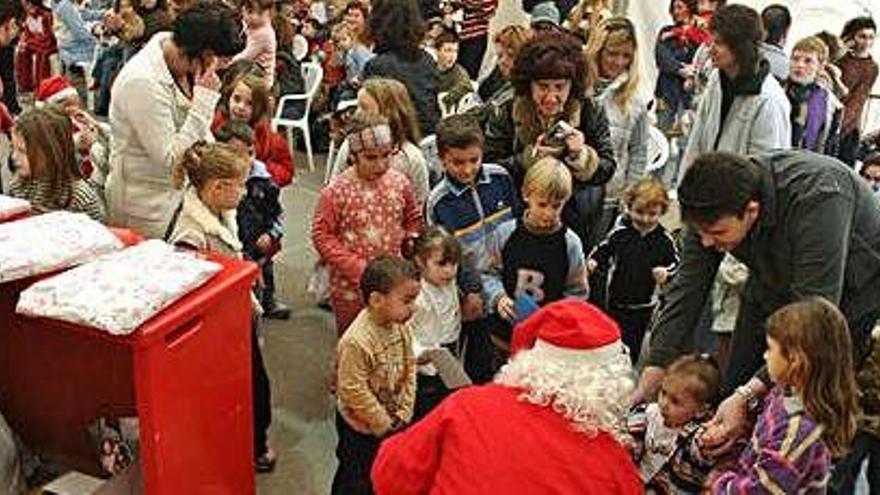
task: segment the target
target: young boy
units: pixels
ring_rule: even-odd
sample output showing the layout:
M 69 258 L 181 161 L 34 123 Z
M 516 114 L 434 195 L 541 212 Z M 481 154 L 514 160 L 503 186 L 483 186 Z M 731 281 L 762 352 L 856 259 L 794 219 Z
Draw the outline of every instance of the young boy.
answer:
M 457 63 L 459 48 L 459 37 L 453 32 L 445 29 L 436 40 L 437 62 L 440 75 L 440 82 L 439 93 L 445 93 L 441 101 L 444 107 L 453 108 L 466 95 L 474 91 L 473 85 L 466 70 Z
M 360 291 L 365 306 L 340 339 L 337 348 L 337 431 L 339 439 L 336 452 L 338 464 L 332 487 L 332 495 L 371 495 L 370 470 L 381 440 L 384 436 L 408 423 L 413 415 L 416 383 L 416 361 L 412 348 L 412 334 L 408 322 L 414 311 L 414 302 L 420 291 L 420 279 L 417 267 L 411 261 L 379 256 L 368 264 L 360 280 Z
M 700 453 L 698 439 L 702 423 L 711 417 L 712 407 L 720 388 L 720 372 L 716 363 L 708 356 L 686 355 L 673 362 L 666 371 L 657 402 L 637 406 L 627 420 L 628 430 L 634 441 L 633 456 L 639 468 L 643 480 L 650 493 L 698 493 L 712 466 Z
M 246 194 L 239 204 L 237 211 L 238 234 L 244 255 L 259 264 L 262 268 L 263 286 L 259 293 L 259 298 L 265 318 L 289 319 L 291 308 L 275 300 L 274 266 L 272 258 L 280 250 L 280 242 L 284 232 L 282 207 L 280 201 L 280 190 L 273 180 L 264 163 L 254 158 L 254 149 L 255 135 L 253 129 L 245 123 L 236 121 L 229 121 L 218 130 L 216 136 L 218 140 L 236 147 L 242 155 L 248 157 L 252 164 L 249 176 L 246 183 Z
M 359 86 L 362 81 L 363 71 L 366 64 L 374 55 L 370 49 L 363 44 L 355 37 L 354 32 L 351 26 L 344 21 L 335 25 L 331 31 L 331 35 L 335 50 L 334 51 L 335 56 L 339 57 L 343 63 L 345 69 L 346 83 L 355 90 Z
M 819 37 L 811 36 L 798 41 L 795 45 L 790 58 L 788 79 L 783 82 L 786 94 L 791 104 L 792 147 L 807 149 L 819 153 L 836 156 L 838 135 L 842 105 L 830 90 L 819 84 L 817 80 L 828 52 L 827 46 Z
M 867 157 L 864 161 L 859 171 L 860 176 L 864 179 L 875 193 L 876 196 L 880 197 L 880 152 L 875 152 Z
M 498 339 L 502 350 L 509 345 L 512 323 L 528 316 L 526 309 L 534 309 L 564 297 L 587 298 L 588 292 L 585 258 L 580 238 L 562 224 L 561 212 L 572 193 L 572 178 L 566 166 L 555 158 L 548 157 L 540 160 L 527 171 L 522 190 L 523 197 L 527 206 L 522 218 L 505 222 L 498 229 L 498 251 L 494 252 L 492 270 L 483 275 L 484 291 L 490 308 L 499 317 L 492 326 L 493 336 Z
M 249 60 L 257 63 L 265 70 L 269 88 L 273 88 L 275 72 L 275 61 L 277 46 L 275 32 L 271 22 L 274 0 L 245 0 L 242 4 L 243 21 L 245 26 L 246 42 L 245 49 L 234 57 L 232 61 Z
M 462 295 L 463 334 L 467 335 L 465 368 L 475 382 L 488 381 L 492 375 L 491 350 L 486 329 L 480 274 L 490 268 L 490 254 L 498 250 L 498 226 L 507 221 L 520 216 L 521 207 L 512 179 L 505 169 L 497 165 L 482 163 L 484 135 L 476 120 L 470 116 L 462 114 L 448 117 L 439 122 L 436 129 L 436 140 L 438 151 L 444 170 L 444 176 L 429 194 L 426 207 L 427 224 L 440 226 L 457 237 L 462 246 L 463 255 L 458 278 L 459 291 Z
M 850 166 L 854 164 L 860 138 L 860 123 L 863 110 L 869 94 L 878 75 L 878 66 L 871 56 L 871 52 L 877 30 L 875 21 L 869 17 L 856 17 L 845 24 L 841 36 L 842 40 L 851 49 L 836 64 L 841 68 L 843 81 L 850 92 L 843 98 L 844 108 L 843 120 L 841 126 L 841 139 L 838 157 Z
M 623 341 L 628 346 L 633 364 L 637 361 L 644 335 L 658 301 L 655 292 L 656 286 L 664 284 L 677 268 L 679 260 L 674 242 L 659 221 L 668 208 L 669 200 L 665 186 L 656 178 L 645 178 L 635 183 L 626 190 L 623 198 L 626 209 L 607 236 L 591 253 L 587 262 L 587 269 L 591 274 L 600 268 L 606 270 L 611 269 L 608 285 L 607 304 L 609 313 L 621 327 Z

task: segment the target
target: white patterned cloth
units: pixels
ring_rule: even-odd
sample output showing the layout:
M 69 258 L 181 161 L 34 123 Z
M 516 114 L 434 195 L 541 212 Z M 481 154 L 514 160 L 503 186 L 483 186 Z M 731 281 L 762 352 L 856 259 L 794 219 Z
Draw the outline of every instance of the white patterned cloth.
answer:
M 200 286 L 222 269 L 221 265 L 201 258 L 196 253 L 179 251 L 159 240 L 149 240 L 125 250 L 103 256 L 93 261 L 37 283 L 21 293 L 16 311 L 21 314 L 51 318 L 97 328 L 115 335 L 128 335 L 160 311 Z
M 83 214 L 64 211 L 56 211 L 12 222 L 0 224 L 0 283 L 46 273 L 81 264 L 98 256 L 122 249 L 123 244 L 107 227 Z
M 31 207 L 30 203 L 26 200 L 0 194 L 0 221 L 6 220 L 16 216 L 24 214 L 30 211 Z

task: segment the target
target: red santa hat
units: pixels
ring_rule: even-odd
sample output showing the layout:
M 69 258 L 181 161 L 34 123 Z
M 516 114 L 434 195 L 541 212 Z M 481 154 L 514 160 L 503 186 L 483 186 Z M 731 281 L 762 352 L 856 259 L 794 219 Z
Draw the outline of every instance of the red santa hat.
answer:
M 625 351 L 621 339 L 621 332 L 617 323 L 594 305 L 578 299 L 565 299 L 546 305 L 514 328 L 511 344 L 511 355 L 526 349 L 533 349 L 547 356 L 586 364 L 591 363 L 600 364 L 618 356 Z
M 35 97 L 38 103 L 49 104 L 58 104 L 69 98 L 79 95 L 68 79 L 63 76 L 58 75 L 47 78 L 43 80 L 38 87 Z

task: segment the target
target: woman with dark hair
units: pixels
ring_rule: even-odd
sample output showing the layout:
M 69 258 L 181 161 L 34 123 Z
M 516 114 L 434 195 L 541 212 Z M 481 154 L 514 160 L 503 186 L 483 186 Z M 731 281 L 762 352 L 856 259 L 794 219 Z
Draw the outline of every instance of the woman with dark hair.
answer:
M 585 96 L 586 72 L 585 59 L 579 41 L 569 34 L 548 32 L 537 34 L 522 47 L 514 63 L 512 78 L 515 96 L 494 109 L 488 120 L 486 130 L 486 161 L 495 161 L 506 165 L 517 184 L 521 183 L 527 169 L 538 160 L 546 156 L 553 156 L 563 161 L 571 171 L 577 191 L 565 207 L 562 220 L 583 239 L 586 252 L 598 241 L 596 225 L 601 215 L 605 185 L 615 173 L 615 163 L 606 116 L 600 105 Z
M 760 17 L 756 11 L 743 5 L 726 5 L 716 12 L 712 22 L 714 38 L 710 52 L 715 68 L 699 104 L 682 163 L 682 171 L 687 169 L 698 155 L 712 151 L 725 151 L 744 155 L 757 154 L 771 150 L 789 148 L 791 144 L 790 106 L 787 98 L 779 83 L 770 74 L 769 65 L 759 54 L 759 47 L 763 38 Z
M 172 188 L 170 169 L 175 160 L 194 143 L 211 135 L 210 127 L 220 95 L 221 82 L 216 72 L 220 58 L 231 57 L 244 48 L 240 26 L 231 9 L 218 0 L 201 0 L 175 18 L 172 32 L 158 32 L 121 70 L 115 81 L 109 115 L 112 131 L 109 177 L 106 183 L 107 200 L 113 224 L 134 229 L 151 238 L 162 237 L 180 200 L 180 194 Z
M 404 83 L 415 106 L 421 132 L 425 135 L 433 134 L 440 114 L 437 96 L 440 84 L 440 74 L 434 61 L 428 53 L 421 49 L 420 44 L 423 28 L 423 23 L 416 0 L 379 0 L 373 3 L 368 25 L 375 43 L 373 51 L 376 55 L 364 67 L 364 78 L 377 77 L 396 79 Z
M 685 81 L 693 75 L 692 61 L 698 48 L 709 39 L 709 34 L 696 24 L 698 0 L 671 0 L 669 10 L 674 24 L 666 26 L 659 31 L 655 48 L 655 53 L 658 75 L 655 91 L 659 128 L 670 135 L 681 114 L 690 104 L 690 94 L 685 88 Z

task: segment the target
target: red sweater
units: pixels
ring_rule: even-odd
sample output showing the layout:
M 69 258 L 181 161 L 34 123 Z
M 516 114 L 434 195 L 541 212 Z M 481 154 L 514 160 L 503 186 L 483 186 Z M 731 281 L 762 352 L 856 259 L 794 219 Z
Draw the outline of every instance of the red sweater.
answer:
M 288 142 L 282 134 L 272 131 L 268 121 L 260 121 L 254 127 L 256 141 L 255 145 L 256 159 L 264 162 L 276 185 L 280 188 L 290 184 L 294 176 L 294 166 Z M 222 109 L 218 109 L 215 114 L 211 129 L 215 133 L 229 120 Z
M 372 469 L 372 481 L 377 495 L 496 495 L 506 494 L 527 495 L 606 495 L 643 494 L 642 482 L 628 452 L 609 435 L 604 433 L 592 438 L 573 429 L 569 421 L 549 407 L 540 407 L 517 399 L 521 391 L 497 384 L 462 389 L 446 399 L 431 413 L 415 425 L 383 442 Z

